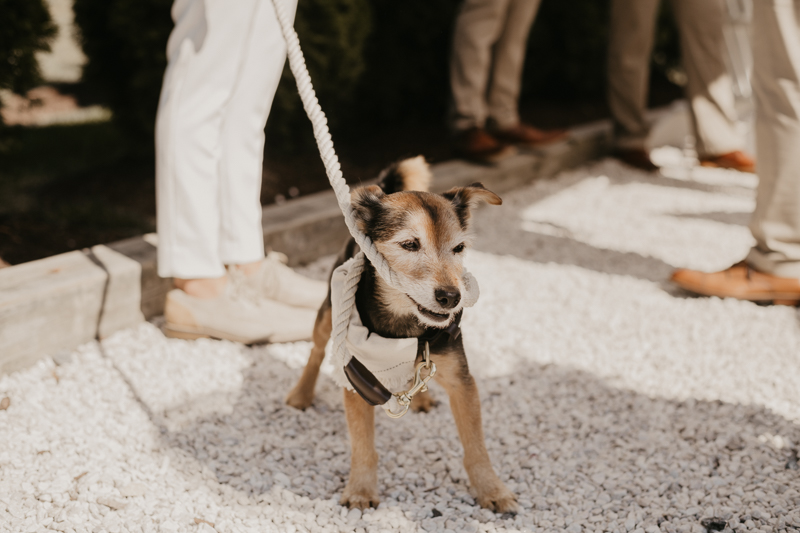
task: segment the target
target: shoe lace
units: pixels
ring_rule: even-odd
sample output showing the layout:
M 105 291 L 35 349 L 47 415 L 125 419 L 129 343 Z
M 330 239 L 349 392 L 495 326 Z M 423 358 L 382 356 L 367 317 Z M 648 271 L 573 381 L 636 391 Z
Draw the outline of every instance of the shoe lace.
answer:
M 262 298 L 255 289 L 248 283 L 246 274 L 236 269 L 228 269 L 229 280 L 228 295 L 233 300 L 241 303 L 249 307 L 258 308 L 262 303 Z
M 286 264 L 285 255 L 274 252 L 270 252 L 267 257 L 263 262 L 261 269 L 259 283 L 262 296 L 269 298 L 277 295 L 281 284 L 280 272 L 281 267 Z

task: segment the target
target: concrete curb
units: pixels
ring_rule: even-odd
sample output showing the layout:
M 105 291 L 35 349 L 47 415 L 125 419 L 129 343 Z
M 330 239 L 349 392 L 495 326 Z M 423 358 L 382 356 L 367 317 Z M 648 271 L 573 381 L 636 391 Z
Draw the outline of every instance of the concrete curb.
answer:
M 158 278 L 156 266 L 157 235 L 149 234 L 106 245 L 100 245 L 2 269 L 0 273 L 0 375 L 30 366 L 41 358 L 111 334 L 162 313 L 164 296 L 171 287 L 171 280 Z M 569 141 L 512 157 L 491 168 L 456 160 L 433 165 L 433 190 L 438 191 L 479 181 L 495 192 L 504 192 L 534 180 L 552 177 L 559 172 L 605 155 L 610 145 L 611 122 L 602 121 L 572 129 Z M 264 208 L 263 215 L 264 240 L 267 247 L 285 253 L 293 265 L 306 263 L 325 255 L 338 252 L 348 234 L 333 192 L 326 191 Z

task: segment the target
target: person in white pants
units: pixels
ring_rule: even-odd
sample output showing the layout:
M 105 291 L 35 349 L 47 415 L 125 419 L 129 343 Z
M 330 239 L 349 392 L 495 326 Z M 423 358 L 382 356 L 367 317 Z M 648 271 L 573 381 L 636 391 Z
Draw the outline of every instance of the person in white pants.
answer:
M 175 0 L 171 10 L 175 25 L 167 45 L 168 63 L 161 92 L 156 125 L 156 152 L 158 271 L 161 277 L 174 277 L 176 289 L 168 294 L 165 306 L 166 334 L 177 337 L 190 338 L 208 336 L 246 342 L 301 340 L 310 338 L 317 309 L 327 294 L 327 284 L 301 277 L 283 264 L 274 253 L 265 258 L 260 203 L 265 125 L 286 57 L 286 47 L 271 0 Z M 297 0 L 280 0 L 293 15 Z
M 671 281 L 684 288 L 698 294 L 790 305 L 800 305 L 800 0 L 754 0 L 753 5 L 752 34 L 753 48 L 753 87 L 756 117 L 756 147 L 759 160 L 756 205 L 749 226 L 756 243 L 744 260 L 721 272 L 707 273 L 685 269 L 675 270 Z

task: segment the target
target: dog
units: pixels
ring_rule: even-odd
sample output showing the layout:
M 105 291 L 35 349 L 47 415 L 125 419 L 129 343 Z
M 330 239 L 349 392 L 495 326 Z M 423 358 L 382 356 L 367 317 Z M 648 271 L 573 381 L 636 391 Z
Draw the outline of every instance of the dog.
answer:
M 481 202 L 500 206 L 502 199 L 479 183 L 452 189 L 442 194 L 427 192 L 432 174 L 422 156 L 394 163 L 380 174 L 379 184 L 358 188 L 351 193 L 351 202 L 359 228 L 371 239 L 392 268 L 415 281 L 412 294 L 406 294 L 388 285 L 367 260 L 356 292 L 356 305 L 363 324 L 371 331 L 388 338 L 422 337 L 427 331 L 444 329 L 459 320 L 463 307 L 460 294 L 465 290 L 462 278 L 464 252 L 469 244 L 470 210 Z M 430 355 L 438 370 L 433 378 L 446 390 L 464 450 L 464 465 L 480 506 L 501 513 L 517 511 L 516 497 L 495 474 L 485 446 L 477 387 L 469 370 L 461 336 L 441 336 L 430 344 Z M 351 470 L 340 504 L 362 509 L 378 505 L 377 454 L 374 444 L 374 408 L 355 392 L 344 388 L 344 403 L 351 444 Z M 332 329 L 331 290 L 319 310 L 313 333 L 313 345 L 309 359 L 298 382 L 286 399 L 287 404 L 301 410 L 311 406 L 318 373 Z M 434 404 L 427 392 L 414 397 L 411 408 L 416 411 L 428 411 Z M 334 269 L 359 252 L 358 246 L 352 238 L 337 259 Z M 418 363 L 423 355 L 420 347 L 417 357 Z

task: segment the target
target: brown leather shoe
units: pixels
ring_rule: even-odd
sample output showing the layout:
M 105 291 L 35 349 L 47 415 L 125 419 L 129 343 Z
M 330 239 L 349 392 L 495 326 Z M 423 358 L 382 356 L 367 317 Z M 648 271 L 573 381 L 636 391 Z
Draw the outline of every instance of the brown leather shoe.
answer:
M 686 269 L 678 269 L 671 275 L 671 281 L 688 291 L 707 296 L 728 297 L 752 301 L 771 301 L 776 304 L 787 305 L 798 305 L 800 301 L 800 280 L 793 278 L 784 278 L 757 271 L 742 261 L 721 272 L 707 273 Z
M 706 167 L 710 167 L 732 169 L 742 172 L 755 173 L 755 160 L 750 156 L 741 151 L 735 151 L 715 156 L 706 156 L 700 158 L 700 165 Z
M 615 149 L 611 155 L 628 165 L 645 171 L 651 172 L 660 169 L 651 160 L 648 152 L 643 149 Z
M 493 135 L 498 139 L 507 143 L 523 145 L 533 147 L 551 144 L 567 139 L 569 136 L 569 132 L 563 129 L 549 130 L 542 130 L 527 124 L 520 123 L 513 127 L 505 129 L 498 129 L 493 131 Z
M 516 152 L 513 147 L 501 142 L 486 132 L 483 128 L 474 127 L 458 133 L 455 138 L 454 143 L 454 151 L 460 156 L 467 159 L 482 163 L 495 163 L 508 156 L 512 155 Z

